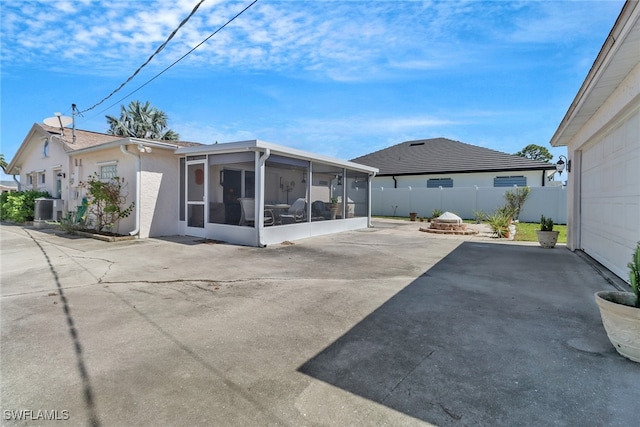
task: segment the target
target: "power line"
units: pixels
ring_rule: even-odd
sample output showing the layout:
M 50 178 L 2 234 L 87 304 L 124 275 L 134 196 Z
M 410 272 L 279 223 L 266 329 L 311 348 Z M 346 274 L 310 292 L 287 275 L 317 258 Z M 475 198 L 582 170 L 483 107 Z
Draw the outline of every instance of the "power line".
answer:
M 98 113 L 99 114 L 103 112 L 116 105 L 141 89 L 163 74 L 193 52 L 237 18 L 255 4 L 259 0 L 253 0 L 251 3 L 224 24 L 217 29 L 202 41 L 178 59 L 136 89 Z
M 201 0 L 193 9 L 189 15 L 173 30 L 169 36 L 143 64 L 125 81 L 117 88 L 110 93 L 110 94 L 94 105 L 78 113 L 81 113 L 89 111 L 101 104 L 112 96 L 120 90 L 136 76 L 154 57 L 164 49 L 170 40 L 174 37 L 181 27 L 185 25 L 190 18 L 194 15 L 200 6 L 205 0 Z

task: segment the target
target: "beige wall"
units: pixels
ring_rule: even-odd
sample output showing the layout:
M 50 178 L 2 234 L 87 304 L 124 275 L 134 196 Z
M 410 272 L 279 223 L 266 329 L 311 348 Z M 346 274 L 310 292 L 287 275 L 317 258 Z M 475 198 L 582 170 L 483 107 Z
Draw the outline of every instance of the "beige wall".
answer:
M 141 154 L 141 201 L 140 238 L 160 236 L 175 235 L 179 234 L 179 158 L 173 154 L 173 151 L 154 148 L 152 153 Z
M 77 207 L 82 204 L 82 198 L 87 196 L 87 190 L 79 185 L 82 182 L 86 182 L 91 175 L 95 173 L 100 175 L 101 167 L 111 164 L 115 164 L 117 168 L 117 174 L 122 183 L 122 194 L 126 195 L 125 207 L 135 201 L 136 191 L 136 166 L 134 157 L 123 154 L 118 146 L 109 149 L 85 153 L 78 153 L 70 157 L 71 163 L 71 178 L 69 188 L 68 211 L 77 211 Z M 135 228 L 135 210 L 130 216 L 121 220 L 114 231 L 121 234 L 127 234 Z
M 43 191 L 48 191 L 51 195 L 55 196 L 57 173 L 65 173 L 68 178 L 68 159 L 60 141 L 54 136 L 48 137 L 48 155 L 44 156 L 44 143 L 46 139 L 42 134 L 36 133 L 29 139 L 21 156 L 23 160 L 20 165 L 20 181 L 22 190 L 30 190 L 35 189 Z M 35 170 L 44 170 L 44 172 L 33 175 L 33 184 L 29 184 L 29 173 Z M 62 192 L 63 199 L 65 188 L 69 185 L 65 177 L 62 183 Z M 41 175 L 45 176 L 45 183 L 41 183 Z

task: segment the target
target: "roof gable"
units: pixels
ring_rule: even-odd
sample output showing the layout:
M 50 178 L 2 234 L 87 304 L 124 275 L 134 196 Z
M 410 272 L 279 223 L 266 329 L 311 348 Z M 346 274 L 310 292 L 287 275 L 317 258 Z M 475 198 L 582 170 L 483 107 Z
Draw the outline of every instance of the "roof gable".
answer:
M 351 160 L 351 161 L 379 168 L 379 175 L 398 175 L 431 174 L 527 170 L 555 170 L 555 166 L 551 164 L 464 143 L 444 138 L 435 138 L 404 142 Z

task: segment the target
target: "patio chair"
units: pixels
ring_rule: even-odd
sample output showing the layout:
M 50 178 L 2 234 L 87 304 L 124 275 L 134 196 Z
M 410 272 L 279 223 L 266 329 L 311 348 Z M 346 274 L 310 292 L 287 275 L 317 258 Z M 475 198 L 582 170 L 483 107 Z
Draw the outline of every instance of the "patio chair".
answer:
M 312 221 L 315 221 L 329 219 L 331 218 L 331 213 L 330 209 L 328 209 L 326 204 L 323 201 L 317 200 L 312 203 L 311 207 L 312 215 Z
M 301 222 L 305 221 L 306 215 L 306 200 L 303 198 L 298 198 L 290 207 L 287 213 L 281 215 L 282 224 L 289 224 Z
M 269 209 L 265 209 L 264 212 L 264 226 L 271 226 L 275 224 L 275 215 L 273 210 Z
M 238 225 L 253 225 L 255 222 L 255 198 L 238 198 L 241 208 L 241 217 Z

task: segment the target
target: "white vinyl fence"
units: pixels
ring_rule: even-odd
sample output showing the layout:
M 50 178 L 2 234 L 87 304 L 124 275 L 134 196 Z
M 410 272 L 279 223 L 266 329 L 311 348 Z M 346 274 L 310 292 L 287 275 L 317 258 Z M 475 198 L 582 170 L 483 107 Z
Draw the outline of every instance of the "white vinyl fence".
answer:
M 408 216 L 410 212 L 416 212 L 419 217 L 429 217 L 434 209 L 452 212 L 465 219 L 474 219 L 474 211 L 482 211 L 486 213 L 491 213 L 497 208 L 505 204 L 504 192 L 515 189 L 511 187 L 496 188 L 492 187 L 471 187 L 449 188 L 388 188 L 378 187 L 372 189 L 371 205 L 373 216 Z M 567 218 L 567 199 L 565 187 L 554 186 L 552 187 L 531 187 L 529 195 L 521 211 L 519 219 L 524 222 L 539 222 L 541 215 L 552 218 L 556 224 L 566 224 Z

